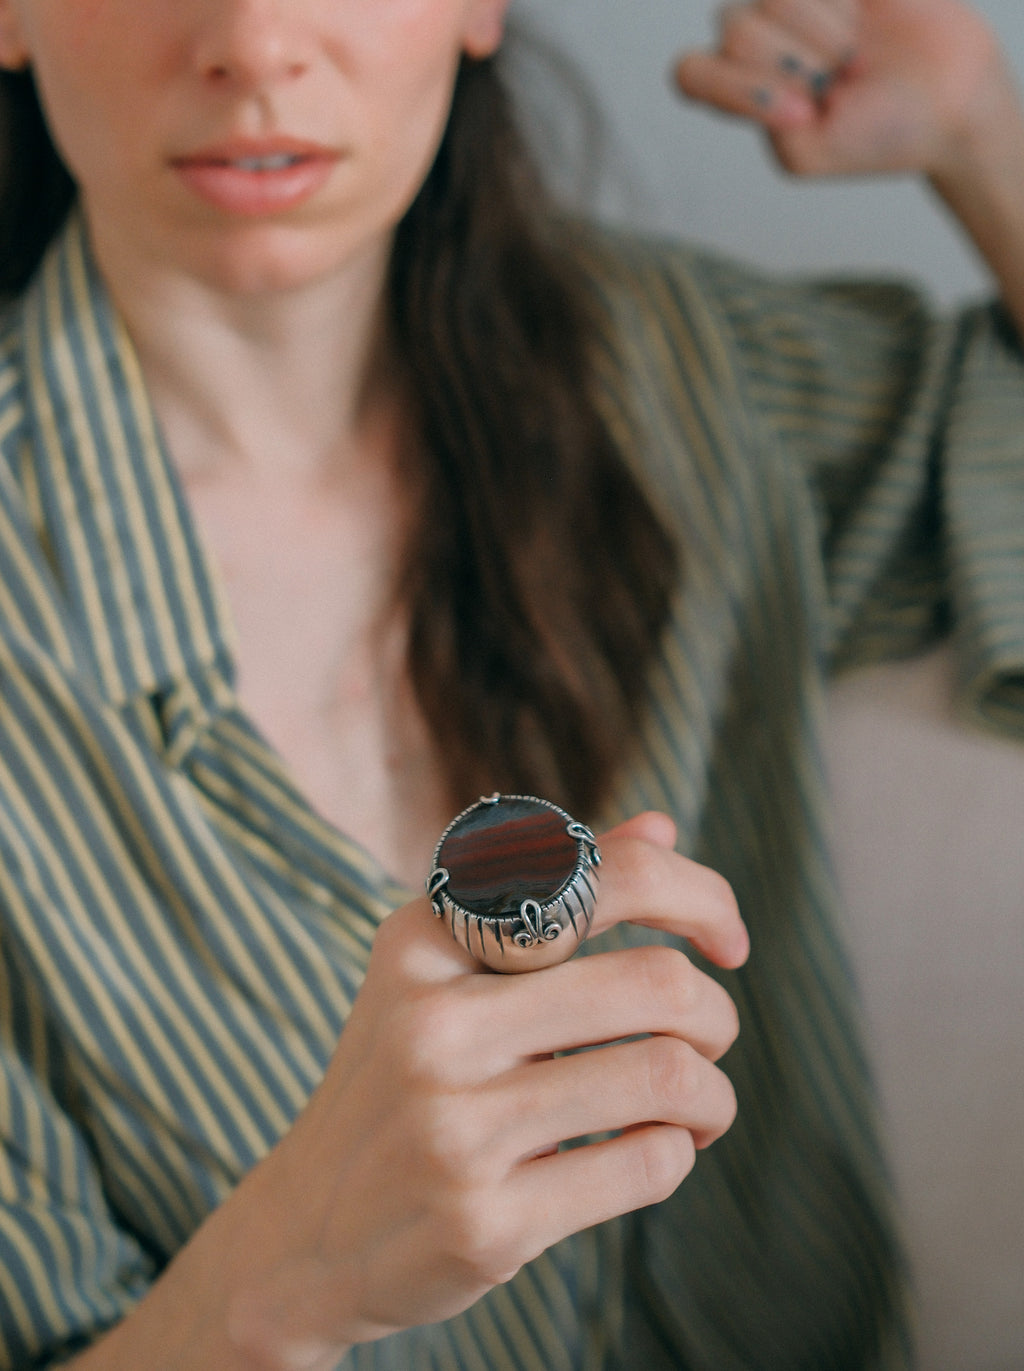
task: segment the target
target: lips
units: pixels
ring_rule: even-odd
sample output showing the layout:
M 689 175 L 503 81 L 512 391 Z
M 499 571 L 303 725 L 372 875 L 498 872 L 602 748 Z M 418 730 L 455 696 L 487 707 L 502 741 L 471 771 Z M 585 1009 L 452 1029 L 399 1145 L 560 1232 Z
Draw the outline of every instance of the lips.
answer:
M 171 165 L 186 187 L 205 202 L 227 214 L 253 218 L 286 214 L 313 198 L 329 179 L 340 158 L 340 152 L 323 145 L 286 137 L 257 140 L 234 140 L 206 147 L 172 159 Z

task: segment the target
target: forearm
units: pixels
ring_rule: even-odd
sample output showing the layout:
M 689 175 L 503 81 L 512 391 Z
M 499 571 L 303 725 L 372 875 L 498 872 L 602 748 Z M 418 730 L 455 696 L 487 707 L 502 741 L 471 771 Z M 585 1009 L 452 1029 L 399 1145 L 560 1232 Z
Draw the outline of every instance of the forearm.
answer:
M 68 1365 L 76 1371 L 187 1371 L 332 1371 L 348 1347 L 297 1337 L 282 1345 L 262 1332 L 259 1307 L 253 1303 L 253 1292 L 272 1288 L 271 1272 L 287 1250 L 287 1237 L 296 1217 L 281 1200 L 279 1180 L 258 1167 L 231 1198 L 208 1218 L 129 1316 Z
M 1016 324 L 1020 336 L 1024 339 L 1024 111 L 1009 76 L 993 91 L 974 127 L 961 138 L 942 167 L 930 174 L 931 185 L 959 221 L 995 277 L 1005 305 Z

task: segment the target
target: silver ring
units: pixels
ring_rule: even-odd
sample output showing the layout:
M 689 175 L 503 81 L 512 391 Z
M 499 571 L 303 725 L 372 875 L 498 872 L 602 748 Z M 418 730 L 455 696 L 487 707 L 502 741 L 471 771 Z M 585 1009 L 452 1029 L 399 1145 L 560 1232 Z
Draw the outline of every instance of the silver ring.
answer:
M 448 922 L 452 935 L 479 961 L 495 971 L 510 973 L 532 971 L 568 960 L 587 937 L 593 920 L 600 852 L 592 831 L 551 802 L 530 796 L 496 794 L 479 800 L 454 818 L 438 840 L 426 888 L 435 916 Z

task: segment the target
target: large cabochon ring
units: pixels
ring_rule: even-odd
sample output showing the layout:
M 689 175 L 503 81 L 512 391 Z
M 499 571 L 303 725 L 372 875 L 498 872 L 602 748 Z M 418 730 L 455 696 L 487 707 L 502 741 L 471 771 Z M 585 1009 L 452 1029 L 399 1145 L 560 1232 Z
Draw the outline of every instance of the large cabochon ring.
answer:
M 433 870 L 426 884 L 435 915 L 448 921 L 453 937 L 490 969 L 508 973 L 531 971 L 567 960 L 586 938 L 593 919 L 600 854 L 593 833 L 554 803 L 531 796 L 495 795 L 481 799 L 458 815 L 443 832 L 434 852 Z

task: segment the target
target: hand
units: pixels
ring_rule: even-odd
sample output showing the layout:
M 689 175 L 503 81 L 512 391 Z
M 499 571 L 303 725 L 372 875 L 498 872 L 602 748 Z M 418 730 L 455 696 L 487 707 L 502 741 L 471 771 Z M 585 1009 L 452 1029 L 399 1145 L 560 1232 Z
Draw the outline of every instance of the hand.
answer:
M 738 1032 L 735 1008 L 725 991 L 677 950 L 656 946 L 589 956 L 527 975 L 503 976 L 483 971 L 432 915 L 425 898 L 397 911 L 379 930 L 368 975 L 324 1080 L 291 1132 L 253 1178 L 268 1222 L 288 1241 L 233 1309 L 235 1342 L 278 1367 L 328 1368 L 347 1345 L 457 1313 L 565 1235 L 669 1195 L 693 1166 L 696 1152 L 726 1131 L 736 1110 L 731 1085 L 715 1064 Z M 674 852 L 675 828 L 665 816 L 649 813 L 605 834 L 594 934 L 624 920 L 673 931 L 722 967 L 736 967 L 747 957 L 747 936 L 726 882 Z M 610 1130 L 614 1137 L 559 1153 L 557 1143 Z M 598 1044 L 601 1049 L 556 1059 L 554 1052 Z
M 1006 108 L 1016 106 L 1010 77 L 993 34 L 975 10 L 957 0 L 750 0 L 723 9 L 718 47 L 713 51 L 688 53 L 678 62 L 677 79 L 682 92 L 721 110 L 745 117 L 764 128 L 782 166 L 797 174 L 848 174 L 913 171 L 939 178 L 950 177 L 988 136 L 997 119 L 1006 125 Z

